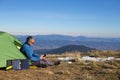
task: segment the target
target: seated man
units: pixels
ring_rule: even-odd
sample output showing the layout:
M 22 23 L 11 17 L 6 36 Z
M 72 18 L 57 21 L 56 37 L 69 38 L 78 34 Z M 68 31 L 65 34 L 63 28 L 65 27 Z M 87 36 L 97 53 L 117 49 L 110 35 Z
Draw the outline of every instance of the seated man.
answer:
M 59 61 L 55 62 L 52 62 L 45 60 L 46 55 L 45 54 L 43 55 L 39 55 L 35 53 L 34 52 L 32 48 L 32 44 L 33 45 L 35 41 L 33 37 L 32 36 L 28 36 L 25 43 L 23 44 L 20 50 L 26 57 L 32 61 L 32 65 L 34 65 L 40 67 L 45 67 L 54 65 L 58 65 L 61 63 Z

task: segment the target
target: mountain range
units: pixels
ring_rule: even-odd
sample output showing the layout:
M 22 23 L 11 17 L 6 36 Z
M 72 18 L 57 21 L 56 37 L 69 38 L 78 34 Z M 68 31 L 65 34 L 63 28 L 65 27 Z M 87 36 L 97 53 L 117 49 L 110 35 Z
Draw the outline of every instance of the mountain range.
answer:
M 82 52 L 83 53 L 88 52 L 93 50 L 97 50 L 94 48 L 92 48 L 81 45 L 66 45 L 68 46 L 64 46 L 56 49 L 48 50 L 44 49 L 46 50 L 35 50 L 37 54 L 38 53 L 51 54 L 60 54 L 68 52 L 68 53 L 71 52 Z
M 36 50 L 42 49 L 40 50 L 50 49 L 54 49 L 69 45 L 83 45 L 88 47 L 95 48 L 99 50 L 120 50 L 120 38 L 96 38 L 92 37 L 78 36 L 77 37 L 64 35 L 33 35 L 33 37 L 34 37 L 36 41 L 33 48 Z M 28 35 L 15 35 L 15 37 L 19 39 L 22 43 L 24 43 L 27 36 Z

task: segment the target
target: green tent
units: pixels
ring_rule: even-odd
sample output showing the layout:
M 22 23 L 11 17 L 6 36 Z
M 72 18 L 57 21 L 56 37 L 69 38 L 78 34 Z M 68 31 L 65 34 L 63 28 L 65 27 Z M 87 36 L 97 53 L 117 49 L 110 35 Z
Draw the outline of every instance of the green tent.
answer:
M 26 58 L 19 50 L 19 49 L 21 45 L 21 43 L 13 36 L 9 34 L 4 32 L 0 32 L 0 68 L 5 67 L 6 67 L 6 60 L 22 59 L 26 59 Z

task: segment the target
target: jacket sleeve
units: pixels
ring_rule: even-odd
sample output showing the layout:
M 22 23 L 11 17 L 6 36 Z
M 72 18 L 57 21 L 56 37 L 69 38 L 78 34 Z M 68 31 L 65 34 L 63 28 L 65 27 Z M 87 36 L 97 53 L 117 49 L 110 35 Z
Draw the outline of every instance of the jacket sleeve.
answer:
M 35 53 L 34 52 L 33 56 L 36 57 L 41 56 L 39 54 Z
M 27 56 L 30 60 L 35 61 L 37 61 L 41 58 L 38 56 L 34 56 L 33 50 L 28 46 L 24 46 L 24 49 Z

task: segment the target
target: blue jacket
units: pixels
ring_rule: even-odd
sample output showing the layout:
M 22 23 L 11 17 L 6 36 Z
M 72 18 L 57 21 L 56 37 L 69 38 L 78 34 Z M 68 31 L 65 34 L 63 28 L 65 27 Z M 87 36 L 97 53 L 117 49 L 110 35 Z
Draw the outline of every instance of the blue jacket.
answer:
M 26 57 L 32 61 L 36 61 L 40 60 L 40 56 L 35 53 L 34 52 L 32 48 L 29 44 L 25 43 L 24 43 L 21 48 L 20 50 Z

